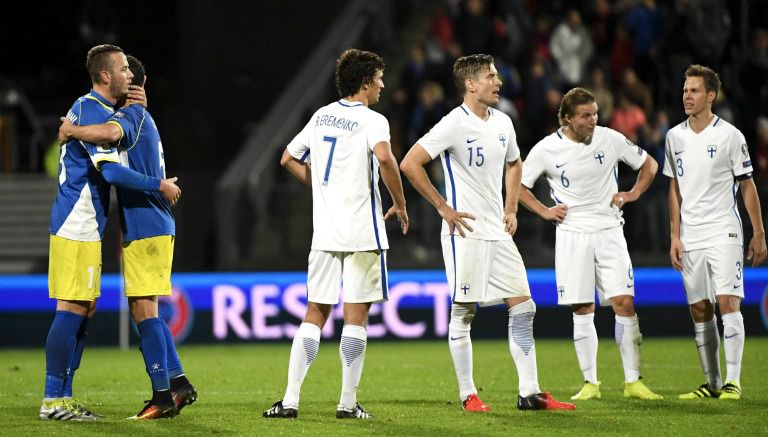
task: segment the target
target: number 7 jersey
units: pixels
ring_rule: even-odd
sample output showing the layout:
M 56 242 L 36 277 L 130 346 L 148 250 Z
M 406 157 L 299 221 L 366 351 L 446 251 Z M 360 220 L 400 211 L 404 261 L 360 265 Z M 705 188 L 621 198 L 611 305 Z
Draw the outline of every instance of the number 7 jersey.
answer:
M 379 187 L 379 164 L 372 151 L 377 143 L 390 141 L 389 125 L 385 117 L 359 102 L 352 102 L 342 99 L 318 109 L 302 130 L 287 146 L 287 151 L 295 158 L 303 162 L 311 162 L 311 176 L 313 199 L 313 236 L 311 249 L 315 250 L 351 252 L 389 249 L 384 224 Z
M 676 179 L 681 197 L 681 215 L 680 236 L 686 251 L 694 250 L 724 244 L 743 245 L 741 220 L 736 205 L 736 196 L 739 180 L 751 177 L 752 167 L 745 139 L 741 132 L 732 125 L 715 115 L 709 125 L 697 135 L 690 127 L 687 120 L 668 131 L 666 139 L 666 157 L 663 171 L 664 175 Z

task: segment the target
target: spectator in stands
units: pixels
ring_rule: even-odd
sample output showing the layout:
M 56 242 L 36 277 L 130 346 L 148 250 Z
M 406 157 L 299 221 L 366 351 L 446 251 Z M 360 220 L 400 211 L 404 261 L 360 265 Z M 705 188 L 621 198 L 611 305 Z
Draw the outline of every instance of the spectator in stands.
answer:
M 641 108 L 631 102 L 623 92 L 618 92 L 618 105 L 614 111 L 609 127 L 621 133 L 634 143 L 638 143 L 639 139 L 639 129 L 645 124 L 647 120 L 645 115 Z
M 570 9 L 566 15 L 566 19 L 555 28 L 550 41 L 550 49 L 555 60 L 563 83 L 563 88 L 569 88 L 580 83 L 583 79 L 587 63 L 590 59 L 594 49 L 591 37 L 587 29 L 583 26 L 580 13 L 574 9 Z

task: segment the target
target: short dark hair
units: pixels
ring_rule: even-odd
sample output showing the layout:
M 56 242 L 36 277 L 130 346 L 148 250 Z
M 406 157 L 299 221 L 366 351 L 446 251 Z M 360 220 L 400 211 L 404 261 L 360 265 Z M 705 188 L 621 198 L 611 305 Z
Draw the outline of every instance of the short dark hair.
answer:
M 384 70 L 385 66 L 382 58 L 375 53 L 356 49 L 347 49 L 341 54 L 336 63 L 335 80 L 338 93 L 342 98 L 356 94 L 363 86 L 372 83 L 378 70 Z
M 142 62 L 133 55 L 127 55 L 127 59 L 130 71 L 133 75 L 132 83 L 141 86 L 143 85 L 145 80 L 146 72 L 145 68 Z
M 457 58 L 453 67 L 453 77 L 459 93 L 463 95 L 466 91 L 465 82 L 468 79 L 477 78 L 480 73 L 489 69 L 494 62 L 492 55 L 482 54 L 473 54 Z
M 714 91 L 716 97 L 719 92 L 721 86 L 721 82 L 719 76 L 715 71 L 708 67 L 697 64 L 693 64 L 688 67 L 685 72 L 685 78 L 694 77 L 701 77 L 703 80 L 705 88 L 707 92 Z
M 560 126 L 566 126 L 565 116 L 575 116 L 575 111 L 577 106 L 594 102 L 596 101 L 594 95 L 589 91 L 580 87 L 575 87 L 568 91 L 562 99 L 558 113 L 558 119 Z
M 120 47 L 108 44 L 103 44 L 92 47 L 88 52 L 86 62 L 86 67 L 93 83 L 96 84 L 101 83 L 100 72 L 111 68 L 111 63 L 110 54 L 117 52 L 122 53 L 123 51 Z

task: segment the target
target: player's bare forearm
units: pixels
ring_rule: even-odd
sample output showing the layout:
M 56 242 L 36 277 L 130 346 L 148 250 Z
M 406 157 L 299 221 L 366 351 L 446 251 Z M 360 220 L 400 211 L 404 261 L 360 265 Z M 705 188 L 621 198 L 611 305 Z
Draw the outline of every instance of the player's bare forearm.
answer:
M 630 191 L 634 196 L 634 201 L 638 198 L 647 190 L 658 171 L 658 164 L 656 160 L 649 155 L 648 155 L 645 161 L 639 170 L 636 182 Z
M 670 217 L 670 236 L 672 240 L 680 239 L 680 229 L 681 219 L 680 215 L 681 203 L 681 197 L 679 191 L 677 182 L 675 178 L 671 178 L 670 181 L 668 199 L 668 205 Z
M 120 140 L 122 133 L 120 128 L 114 123 L 106 123 L 95 125 L 89 125 L 83 126 L 73 125 L 69 119 L 62 117 L 61 119 L 62 123 L 59 128 L 58 138 L 61 143 L 74 139 L 80 140 L 95 144 L 111 143 Z
M 516 214 L 518 209 L 518 204 L 521 188 L 522 164 L 520 158 L 513 162 L 507 162 L 506 166 L 505 185 L 506 196 L 505 203 L 505 214 Z
M 752 223 L 753 234 L 749 244 L 747 260 L 752 260 L 753 267 L 762 264 L 768 254 L 768 249 L 766 246 L 765 232 L 762 217 L 761 207 L 756 187 L 752 178 L 740 181 L 740 187 L 745 207 Z
M 311 187 L 311 167 L 305 163 L 300 161 L 292 156 L 286 149 L 282 155 L 280 163 L 293 176 L 300 182 L 306 186 Z
M 379 142 L 374 148 L 374 154 L 379 162 L 381 178 L 388 190 L 393 201 L 394 206 L 399 209 L 405 209 L 406 204 L 401 177 L 396 159 L 392 153 L 390 144 L 387 142 Z
M 419 193 L 423 197 L 438 210 L 447 205 L 446 201 L 429 179 L 425 170 L 424 165 L 431 160 L 428 154 L 417 143 L 408 153 L 404 158 L 400 165 L 400 169 L 410 183 Z

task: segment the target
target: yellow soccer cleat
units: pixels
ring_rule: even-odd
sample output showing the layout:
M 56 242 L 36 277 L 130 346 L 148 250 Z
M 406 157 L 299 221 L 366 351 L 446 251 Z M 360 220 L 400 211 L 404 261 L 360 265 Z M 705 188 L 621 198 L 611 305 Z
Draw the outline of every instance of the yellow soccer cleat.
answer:
M 722 387 L 722 392 L 719 399 L 724 400 L 741 400 L 742 391 L 738 380 L 734 380 L 727 383 Z
M 721 390 L 717 390 L 713 388 L 707 383 L 700 385 L 696 390 L 691 392 L 679 395 L 677 399 L 686 400 L 690 400 L 712 398 L 718 398 L 721 394 Z
M 624 397 L 645 400 L 659 400 L 663 399 L 663 396 L 655 393 L 650 390 L 640 379 L 631 383 L 624 382 Z
M 593 384 L 587 381 L 585 381 L 584 385 L 579 392 L 569 398 L 572 400 L 581 400 L 600 399 L 601 395 L 599 387 L 601 383 L 600 381 Z

